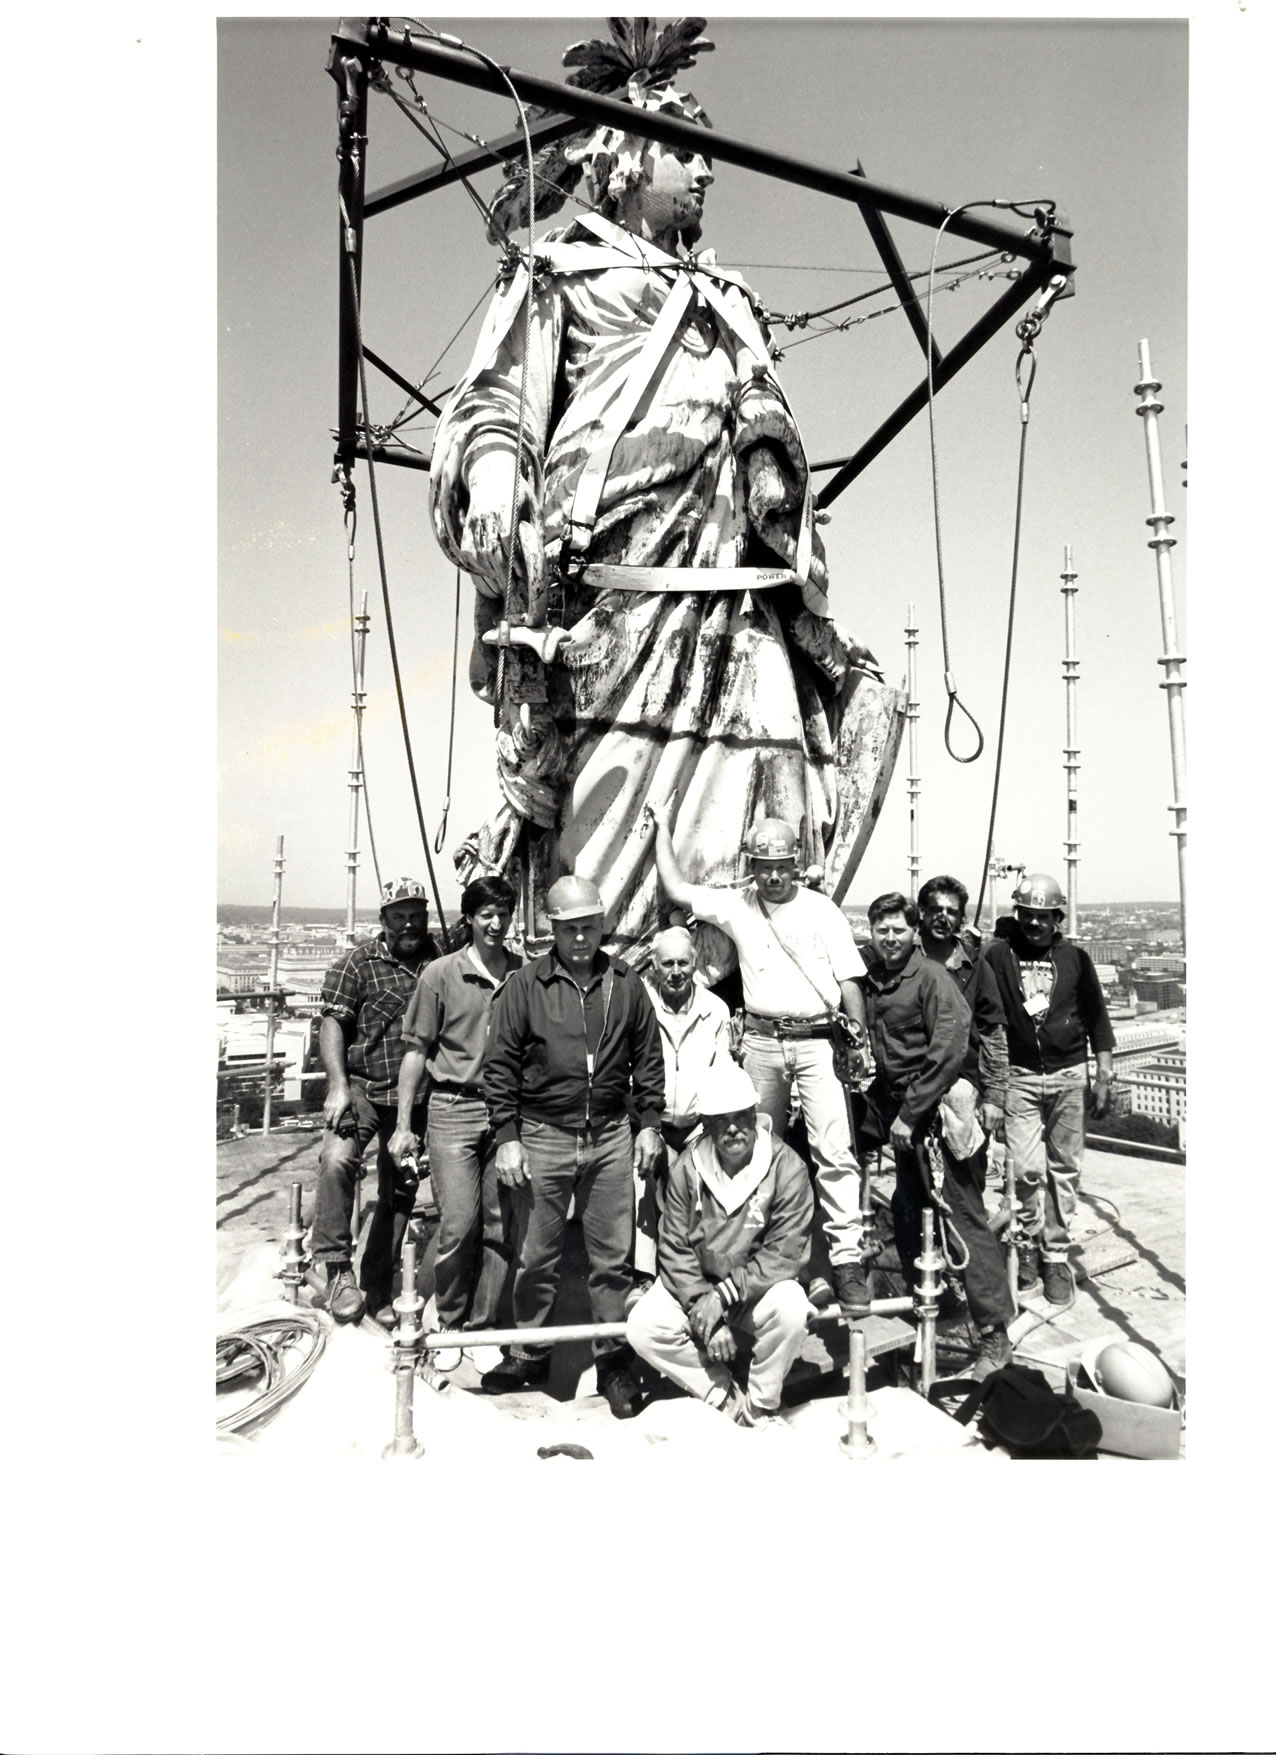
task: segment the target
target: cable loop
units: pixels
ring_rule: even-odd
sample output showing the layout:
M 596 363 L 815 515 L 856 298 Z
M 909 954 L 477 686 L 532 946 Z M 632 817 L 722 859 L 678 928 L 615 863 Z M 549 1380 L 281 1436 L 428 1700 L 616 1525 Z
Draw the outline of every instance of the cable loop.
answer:
M 1021 411 L 1021 421 L 1026 425 L 1029 415 L 1029 402 L 1037 368 L 1037 361 L 1031 340 L 1026 340 L 1018 356 L 1015 367 L 1015 380 L 1020 399 Z
M 977 761 L 983 752 L 985 741 L 983 732 L 973 715 L 959 699 L 954 684 L 948 689 L 949 701 L 944 726 L 945 748 L 951 759 L 963 765 Z M 968 756 L 959 755 L 953 747 L 951 739 L 952 722 L 955 709 L 960 711 L 967 719 L 975 731 L 977 742 L 975 750 Z

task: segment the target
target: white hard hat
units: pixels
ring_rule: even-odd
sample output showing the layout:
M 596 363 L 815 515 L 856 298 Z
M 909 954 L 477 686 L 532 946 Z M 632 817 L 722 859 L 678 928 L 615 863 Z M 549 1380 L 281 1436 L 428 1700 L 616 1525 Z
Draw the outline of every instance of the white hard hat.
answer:
M 702 1117 L 732 1114 L 757 1106 L 758 1094 L 748 1073 L 734 1060 L 728 1059 L 724 1062 L 715 1062 L 707 1071 L 700 1085 L 697 1097 L 697 1110 Z
M 603 914 L 602 896 L 596 885 L 587 879 L 570 874 L 559 878 L 550 888 L 546 897 L 546 911 L 550 921 L 569 921 Z

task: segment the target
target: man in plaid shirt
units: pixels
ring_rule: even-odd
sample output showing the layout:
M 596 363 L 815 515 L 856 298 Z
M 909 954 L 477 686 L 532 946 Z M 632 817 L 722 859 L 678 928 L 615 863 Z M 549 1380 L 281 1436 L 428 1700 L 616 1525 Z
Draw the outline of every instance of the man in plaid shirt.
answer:
M 319 1050 L 328 1082 L 324 1111 L 324 1131 L 312 1218 L 311 1253 L 327 1274 L 324 1304 L 338 1322 L 357 1322 L 369 1306 L 382 1326 L 394 1326 L 390 1284 L 415 1195 L 416 1180 L 398 1168 L 387 1149 L 396 1122 L 398 1074 L 404 1053 L 400 1023 L 423 966 L 440 954 L 428 930 L 428 905 L 424 886 L 411 878 L 397 878 L 383 887 L 380 912 L 383 929 L 376 937 L 345 951 L 328 971 L 323 982 Z M 354 1192 L 364 1153 L 374 1135 L 377 1139 L 378 1198 L 363 1257 L 360 1289 L 352 1272 Z M 424 1132 L 424 1096 L 411 1120 L 414 1133 Z

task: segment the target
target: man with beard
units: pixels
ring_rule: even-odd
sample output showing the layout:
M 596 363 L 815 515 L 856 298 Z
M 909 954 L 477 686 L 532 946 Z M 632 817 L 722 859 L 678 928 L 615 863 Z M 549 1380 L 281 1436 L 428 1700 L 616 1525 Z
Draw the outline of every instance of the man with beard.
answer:
M 968 889 L 953 876 L 941 875 L 926 880 L 919 893 L 920 943 L 924 954 L 946 968 L 972 1011 L 972 1027 L 963 1071 L 939 1105 L 946 1141 L 955 1158 L 970 1160 L 972 1173 L 982 1192 L 986 1170 L 986 1142 L 980 1135 L 992 1137 L 1001 1133 L 1004 1123 L 1008 1069 L 1005 1016 L 994 976 L 964 932 Z
M 892 1146 L 896 1165 L 892 1212 L 901 1269 L 911 1285 L 921 1247 L 923 1210 L 929 1206 L 937 1212 L 937 1234 L 946 1254 L 958 1262 L 970 1313 L 980 1332 L 979 1355 L 969 1375 L 979 1381 L 1010 1361 L 1013 1352 L 1006 1329 L 1015 1311 L 1001 1252 L 992 1234 L 969 1162 L 953 1156 L 938 1120 L 941 1101 L 961 1074 L 970 1039 L 971 1011 L 950 975 L 916 945 L 917 909 L 893 891 L 876 898 L 867 908 L 874 954 L 863 981 L 877 1074 L 865 1098 L 864 1140 Z
M 398 1079 L 404 1052 L 401 1019 L 425 964 L 439 955 L 428 929 L 428 904 L 423 884 L 405 876 L 384 885 L 380 908 L 382 932 L 344 952 L 327 972 L 322 988 L 319 1051 L 328 1083 L 310 1242 L 313 1259 L 326 1270 L 325 1306 L 339 1323 L 359 1321 L 368 1307 L 378 1314 L 391 1305 L 391 1283 L 417 1186 L 415 1177 L 399 1169 L 388 1149 L 396 1124 Z M 360 1288 L 354 1279 L 352 1223 L 355 1190 L 365 1150 L 375 1135 L 377 1139 L 378 1198 L 363 1257 Z M 425 1122 L 424 1102 L 413 1111 L 412 1129 L 419 1134 Z
M 1087 1044 L 1096 1057 L 1093 1114 L 1101 1116 L 1107 1111 L 1112 1077 L 1114 1037 L 1098 978 L 1088 954 L 1065 938 L 1060 929 L 1067 901 L 1058 882 L 1046 873 L 1025 874 L 1013 894 L 1014 916 L 1000 919 L 983 957 L 996 979 L 1006 1017 L 1010 1066 L 1006 1115 L 1006 1149 L 1013 1160 L 1028 1242 L 1020 1257 L 1020 1284 L 1027 1286 L 1041 1276 L 1048 1302 L 1067 1305 L 1075 1292 L 1068 1251 L 1084 1149 Z
M 670 1168 L 666 1207 L 660 1224 L 659 1277 L 628 1316 L 627 1337 L 636 1352 L 674 1382 L 746 1427 L 774 1424 L 785 1376 L 803 1343 L 810 1306 L 799 1280 L 808 1262 L 813 1199 L 803 1160 L 773 1134 L 748 1073 L 728 1058 L 705 1076 L 698 1100 L 703 1130 Z M 744 1388 L 737 1387 L 731 1369 L 741 1338 L 752 1338 L 752 1355 Z
M 665 1074 L 665 1107 L 659 1124 L 665 1154 L 643 1175 L 635 1163 L 635 1286 L 629 1297 L 633 1303 L 651 1283 L 656 1273 L 658 1220 L 664 1206 L 665 1175 L 669 1164 L 680 1154 L 698 1123 L 698 1093 L 710 1068 L 730 1058 L 730 1015 L 724 1002 L 695 979 L 696 955 L 692 936 L 684 927 L 670 927 L 654 937 L 646 983 L 660 1032 Z

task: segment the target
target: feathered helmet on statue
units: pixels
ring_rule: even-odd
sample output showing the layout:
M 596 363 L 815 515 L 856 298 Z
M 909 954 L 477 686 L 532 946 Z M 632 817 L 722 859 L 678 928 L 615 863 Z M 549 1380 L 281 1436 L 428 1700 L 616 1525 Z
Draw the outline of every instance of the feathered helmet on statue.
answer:
M 674 75 L 693 66 L 698 56 L 716 47 L 701 35 L 707 21 L 701 18 L 681 18 L 658 32 L 650 19 L 608 19 L 613 41 L 593 39 L 572 45 L 563 55 L 563 65 L 575 69 L 565 83 L 601 95 L 620 94 L 620 101 L 646 111 L 667 111 L 708 129 L 712 123 L 695 98 L 671 87 Z M 548 217 L 560 210 L 585 179 L 584 200 L 603 211 L 642 178 L 641 157 L 624 131 L 605 125 L 568 136 L 541 149 L 532 157 L 536 218 Z M 492 244 L 505 244 L 511 233 L 528 225 L 530 210 L 527 162 L 510 161 L 505 166 L 506 180 L 493 201 L 487 236 Z

